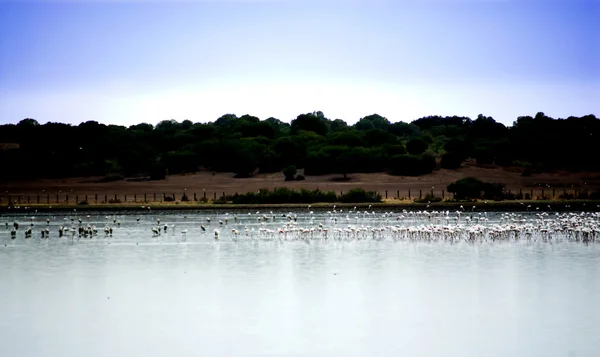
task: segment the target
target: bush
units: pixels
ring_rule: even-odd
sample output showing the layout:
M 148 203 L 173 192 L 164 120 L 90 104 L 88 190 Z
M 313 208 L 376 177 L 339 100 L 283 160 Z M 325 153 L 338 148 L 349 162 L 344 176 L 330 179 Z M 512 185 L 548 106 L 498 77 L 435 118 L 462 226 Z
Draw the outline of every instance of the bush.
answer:
M 488 165 L 493 163 L 494 161 L 494 157 L 492 151 L 487 148 L 477 148 L 475 153 L 475 157 L 477 165 Z
M 361 189 L 354 189 L 338 197 L 333 191 L 324 191 L 316 190 L 312 191 L 304 189 L 297 191 L 286 188 L 275 188 L 272 192 L 267 189 L 262 189 L 257 192 L 251 192 L 244 194 L 235 195 L 231 198 L 231 202 L 235 204 L 265 204 L 304 203 L 306 204 L 324 202 L 330 203 L 339 202 L 357 203 L 366 202 L 381 202 L 381 196 L 375 192 L 367 192 Z
M 426 154 L 421 156 L 407 155 L 394 155 L 389 161 L 388 168 L 388 172 L 393 175 L 417 176 L 419 175 L 431 173 L 435 165 L 435 157 Z
M 172 202 L 174 201 L 173 197 L 169 196 L 164 196 L 164 201 L 167 202 Z
M 87 205 L 89 204 L 87 200 L 83 200 L 79 202 L 78 205 Z
M 340 202 L 347 203 L 355 203 L 376 202 L 381 202 L 382 198 L 380 194 L 374 191 L 365 191 L 364 189 L 356 188 L 358 189 L 353 189 L 343 194 L 339 198 Z
M 162 180 L 166 178 L 167 171 L 165 166 L 161 164 L 156 164 L 151 167 L 151 168 L 149 172 L 149 179 L 152 180 Z
M 297 175 L 295 178 L 296 181 L 300 181 L 305 180 L 305 176 L 301 175 Z
M 285 181 L 292 181 L 297 173 L 297 171 L 296 166 L 292 165 L 290 165 L 283 170 L 283 174 L 285 178 Z
M 419 138 L 414 138 L 408 141 L 406 148 L 409 154 L 414 155 L 418 155 L 422 154 L 426 151 L 429 146 L 427 142 L 421 138 L 417 137 Z
M 466 177 L 448 185 L 447 188 L 448 192 L 453 193 L 455 199 L 459 200 L 472 199 L 476 199 L 480 198 L 483 190 L 483 182 L 473 177 Z
M 446 154 L 442 155 L 440 164 L 442 168 L 448 169 L 452 169 L 453 170 L 459 168 L 464 160 L 461 156 L 456 153 L 452 152 L 447 152 Z
M 483 198 L 493 200 L 501 200 L 505 198 L 504 189 L 504 185 L 499 183 L 483 183 L 482 186 L 483 194 Z
M 183 202 L 185 202 L 189 201 L 189 200 L 188 196 L 184 194 L 181 198 L 182 203 Z

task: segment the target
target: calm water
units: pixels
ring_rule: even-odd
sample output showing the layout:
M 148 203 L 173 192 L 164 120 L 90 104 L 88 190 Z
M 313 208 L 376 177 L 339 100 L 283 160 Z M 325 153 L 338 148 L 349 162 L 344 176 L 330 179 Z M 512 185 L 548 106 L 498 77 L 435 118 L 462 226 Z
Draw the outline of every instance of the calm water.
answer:
M 563 241 L 444 242 L 376 240 L 301 240 L 287 241 L 244 238 L 232 242 L 231 229 L 277 228 L 289 220 L 280 216 L 261 225 L 256 214 L 240 214 L 236 223 L 231 215 L 215 212 L 198 214 L 147 214 L 110 217 L 102 213 L 90 213 L 91 217 L 35 215 L 32 239 L 24 239 L 23 230 L 32 223 L 31 216 L 0 216 L 0 345 L 3 356 L 397 356 L 598 356 L 600 344 L 600 244 Z M 58 225 L 71 226 L 71 217 L 98 227 L 99 233 L 91 239 L 68 235 L 58 240 Z M 334 226 L 326 214 L 300 214 L 297 219 L 299 226 Z M 170 226 L 166 234 L 153 238 L 150 228 L 159 219 Z M 377 216 L 364 216 L 358 224 L 382 227 L 387 220 Z M 3 222 L 11 224 L 16 218 L 21 225 L 14 241 Z M 50 239 L 40 239 L 40 229 L 45 226 L 49 218 Z M 102 231 L 106 224 L 114 226 L 112 238 L 106 238 Z M 215 242 L 212 230 L 218 226 L 221 240 Z M 415 217 L 412 224 L 425 218 Z

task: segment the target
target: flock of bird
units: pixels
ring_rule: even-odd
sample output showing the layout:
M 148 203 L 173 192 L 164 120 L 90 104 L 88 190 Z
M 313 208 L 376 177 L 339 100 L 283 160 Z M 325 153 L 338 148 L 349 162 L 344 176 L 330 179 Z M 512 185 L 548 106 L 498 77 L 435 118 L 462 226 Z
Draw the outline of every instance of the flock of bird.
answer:
M 213 240 L 229 239 L 234 241 L 253 240 L 305 241 L 322 240 L 368 240 L 463 241 L 567 240 L 571 241 L 592 242 L 600 240 L 600 213 L 590 212 L 575 213 L 541 212 L 502 213 L 476 212 L 476 207 L 454 211 L 429 210 L 390 212 L 361 211 L 356 208 L 344 211 L 333 206 L 332 210 L 315 214 L 309 205 L 307 210 L 283 213 L 261 212 L 242 214 L 214 214 L 210 216 L 203 214 L 196 214 L 175 220 L 186 228 L 180 230 L 181 240 L 187 240 L 188 229 L 196 236 L 207 236 Z M 79 216 L 48 217 L 40 229 L 40 238 L 49 239 L 51 222 L 63 219 L 58 226 L 58 238 L 93 238 L 99 235 L 92 216 Z M 33 238 L 37 217 L 29 217 L 29 224 L 21 224 L 16 220 L 10 225 L 8 220 L 5 225 L 12 239 L 16 239 L 19 232 L 23 231 L 26 239 Z M 104 216 L 104 238 L 111 238 L 121 226 L 121 217 L 128 222 L 127 230 L 131 227 L 132 216 Z M 150 225 L 151 238 L 175 236 L 176 224 L 161 223 L 161 217 L 155 217 L 156 224 Z M 140 230 L 147 221 L 137 215 L 135 229 Z M 169 215 L 162 215 L 164 219 L 174 218 Z

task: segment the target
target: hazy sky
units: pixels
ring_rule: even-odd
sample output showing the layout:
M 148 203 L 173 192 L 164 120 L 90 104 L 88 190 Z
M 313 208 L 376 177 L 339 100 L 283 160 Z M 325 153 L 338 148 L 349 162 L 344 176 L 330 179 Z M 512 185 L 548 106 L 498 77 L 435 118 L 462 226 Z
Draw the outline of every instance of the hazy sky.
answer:
M 263 119 L 272 116 L 288 122 L 301 113 L 321 110 L 331 119 L 340 118 L 352 123 L 366 115 L 377 113 L 393 121 L 410 121 L 426 115 L 489 115 L 509 125 L 520 115 L 533 115 L 540 110 L 553 117 L 593 114 L 600 116 L 600 0 L 464 0 L 354 1 L 348 0 L 246 1 L 152 1 L 132 0 L 14 1 L 0 0 L 0 123 L 15 122 L 30 116 L 42 123 L 50 121 L 77 123 L 90 120 L 127 125 L 169 119 L 208 122 L 226 113 L 251 114 Z

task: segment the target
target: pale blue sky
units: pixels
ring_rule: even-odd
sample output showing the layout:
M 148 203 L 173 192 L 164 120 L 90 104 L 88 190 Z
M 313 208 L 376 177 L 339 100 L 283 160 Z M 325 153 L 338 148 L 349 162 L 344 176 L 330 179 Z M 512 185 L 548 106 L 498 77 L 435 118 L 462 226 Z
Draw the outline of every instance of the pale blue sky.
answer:
M 29 116 L 43 123 L 50 121 L 76 123 L 89 120 L 127 125 L 142 122 L 156 123 L 165 119 L 213 121 L 224 113 L 251 114 L 264 119 L 271 116 L 288 121 L 305 112 L 320 110 L 330 119 L 341 118 L 351 123 L 368 114 L 378 113 L 394 121 L 410 121 L 426 115 L 489 115 L 509 125 L 520 115 L 533 115 L 540 110 L 555 118 L 600 113 L 600 2 L 595 0 L 518 0 L 302 1 L 89 1 L 0 1 L 0 123 L 16 122 Z

